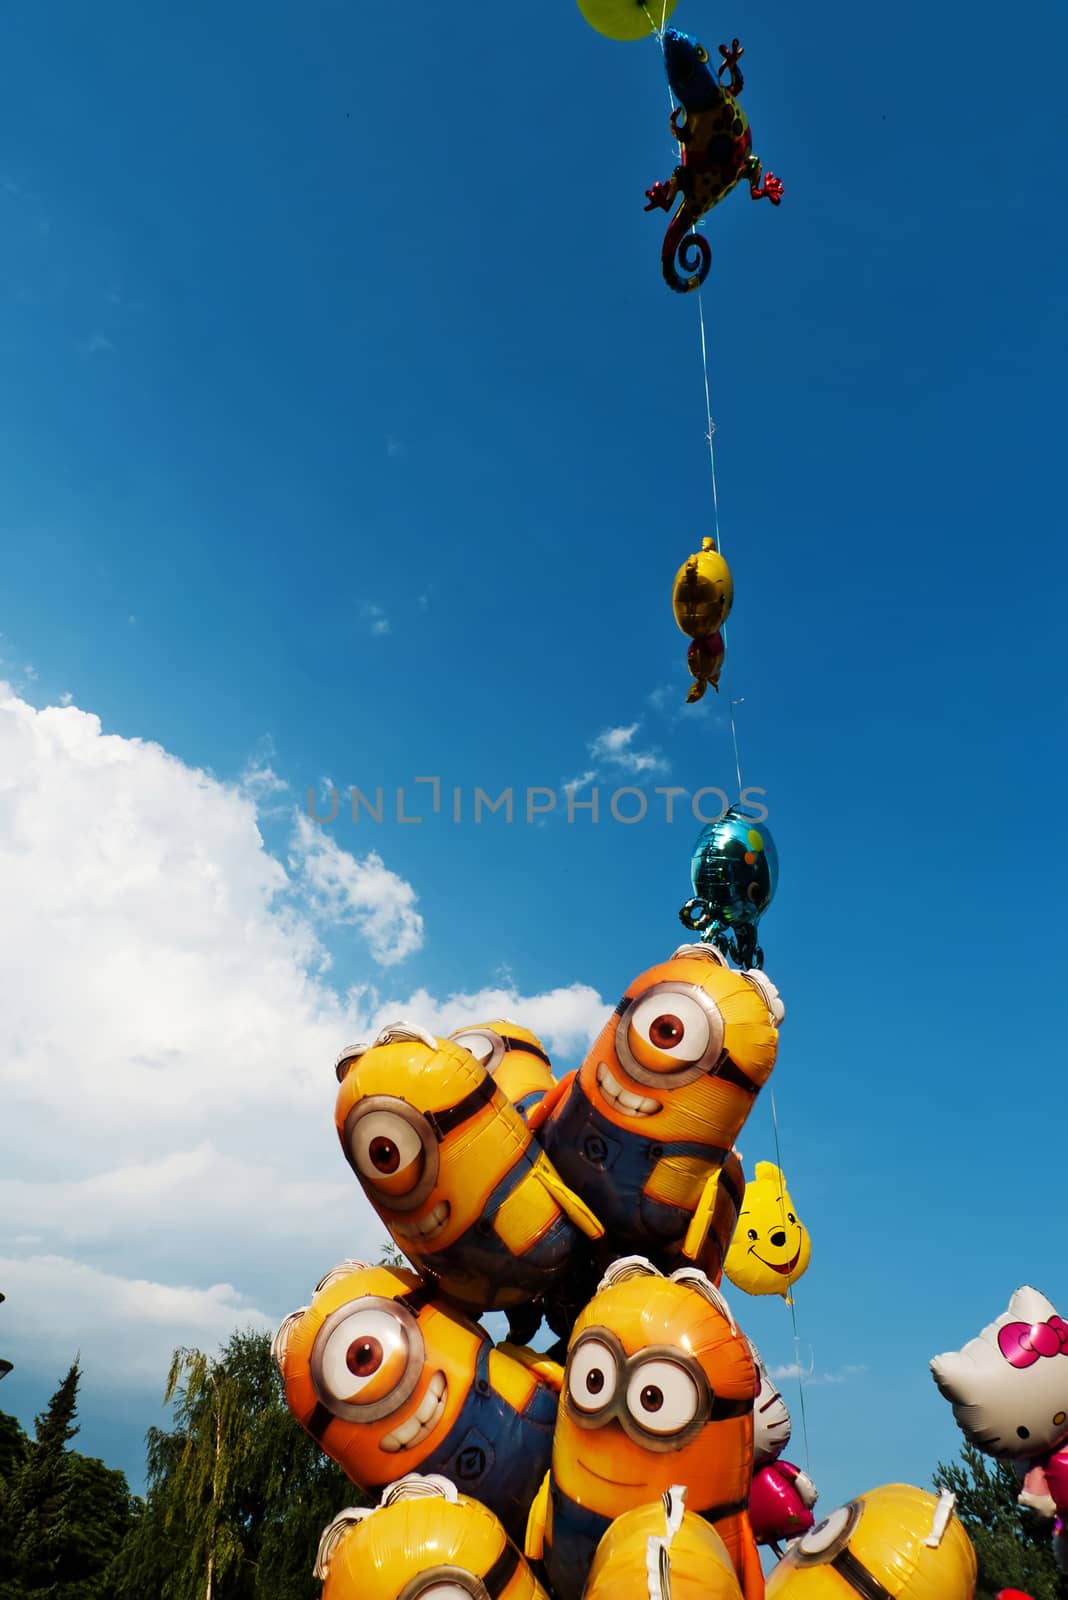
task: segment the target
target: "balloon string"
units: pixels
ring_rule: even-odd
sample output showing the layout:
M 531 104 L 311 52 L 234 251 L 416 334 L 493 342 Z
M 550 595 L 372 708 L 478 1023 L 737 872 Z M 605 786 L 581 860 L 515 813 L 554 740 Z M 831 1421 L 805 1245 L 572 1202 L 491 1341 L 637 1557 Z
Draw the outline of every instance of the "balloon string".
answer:
M 708 446 L 712 493 L 713 529 L 715 547 L 722 554 L 714 439 L 715 427 L 712 416 L 708 342 L 703 305 L 703 290 L 697 290 L 703 383 L 706 406 L 706 437 Z M 730 733 L 738 786 L 739 802 L 743 790 L 740 752 L 735 711 L 736 700 L 730 696 L 730 669 L 725 672 L 724 683 L 728 698 Z M 641 7 L 654 30 L 663 51 L 663 35 L 666 18 L 666 0 L 664 0 L 661 26 L 657 28 L 645 3 Z M 673 115 L 676 107 L 669 80 L 668 96 L 670 111 Z M 727 630 L 724 625 L 720 630 L 726 655 Z M 696 234 L 696 223 L 690 232 Z
M 800 1340 L 792 1278 L 788 1274 L 787 1283 L 790 1293 L 788 1297 L 792 1321 L 796 1372 L 798 1385 L 806 1473 L 810 1473 L 810 1458 L 803 1372 L 800 1356 Z M 776 1157 L 776 1162 L 781 1176 L 783 1172 L 778 1121 L 774 1089 L 769 1087 Z M 787 1229 L 785 1196 L 786 1194 L 785 1179 L 783 1179 L 780 1201 L 783 1230 Z

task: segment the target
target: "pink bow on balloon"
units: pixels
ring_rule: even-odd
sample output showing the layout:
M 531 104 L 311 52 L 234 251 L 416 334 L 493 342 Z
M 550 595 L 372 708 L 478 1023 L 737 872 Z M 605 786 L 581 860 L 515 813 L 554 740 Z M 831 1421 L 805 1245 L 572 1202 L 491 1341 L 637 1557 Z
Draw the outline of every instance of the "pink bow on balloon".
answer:
M 1031 1366 L 1041 1357 L 1052 1357 L 1062 1354 L 1068 1355 L 1068 1324 L 1058 1315 L 1053 1315 L 1045 1322 L 1031 1324 L 1012 1322 L 1002 1326 L 998 1336 L 998 1343 L 1001 1353 L 1014 1368 L 1025 1369 Z

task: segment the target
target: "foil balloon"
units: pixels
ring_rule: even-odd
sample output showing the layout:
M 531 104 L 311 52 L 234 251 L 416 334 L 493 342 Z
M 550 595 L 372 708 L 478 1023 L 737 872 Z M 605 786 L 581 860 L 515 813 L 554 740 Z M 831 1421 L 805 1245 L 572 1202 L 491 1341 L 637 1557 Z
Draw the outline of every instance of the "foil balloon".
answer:
M 782 1004 L 765 975 L 737 973 L 708 945 L 684 946 L 633 980 L 578 1071 L 567 1076 L 531 1117 L 531 1124 L 560 1175 L 601 1219 L 607 1230 L 602 1252 L 638 1251 L 667 1271 L 690 1259 L 717 1280 L 741 1201 L 741 1169 L 733 1145 L 775 1063 Z
M 431 1276 L 449 1298 L 472 1313 L 522 1306 L 540 1297 L 582 1260 L 586 1238 L 599 1238 L 604 1231 L 587 1206 L 567 1188 L 501 1088 L 469 1050 L 408 1023 L 395 1023 L 380 1032 L 373 1044 L 352 1046 L 339 1057 L 335 1121 L 342 1148 L 367 1196 L 398 1246 L 421 1273 Z
M 550 1060 L 538 1036 L 509 1018 L 486 1023 L 472 1024 L 451 1034 L 450 1039 L 472 1053 L 490 1075 L 524 1120 L 556 1084 Z
M 528 1509 L 549 1462 L 558 1399 L 546 1358 L 531 1358 L 531 1365 L 494 1346 L 487 1332 L 435 1297 L 434 1291 L 405 1269 L 346 1262 L 324 1276 L 309 1305 L 291 1314 L 280 1327 L 272 1345 L 290 1411 L 326 1453 L 364 1490 L 379 1489 L 410 1470 L 440 1473 L 482 1500 L 514 1537 L 521 1537 Z
M 754 1177 L 746 1186 L 737 1226 L 724 1265 L 725 1274 L 731 1283 L 752 1296 L 780 1294 L 791 1304 L 791 1288 L 809 1267 L 812 1244 L 808 1231 L 798 1219 L 781 1170 L 771 1162 L 757 1162 Z
M 672 133 L 682 148 L 682 161 L 667 181 L 656 183 L 646 192 L 646 210 L 669 209 L 679 201 L 664 238 L 661 259 L 663 277 L 671 289 L 682 294 L 700 288 L 708 273 L 712 253 L 706 239 L 695 231 L 697 222 L 744 179 L 753 200 L 766 198 L 776 207 L 782 202 L 783 184 L 769 171 L 762 181 L 762 163 L 752 152 L 752 137 L 748 120 L 737 98 L 745 85 L 738 63 L 744 51 L 736 38 L 730 47 L 720 44 L 721 64 L 714 71 L 705 47 L 686 35 L 669 28 L 663 36 L 664 57 L 671 91 L 678 104 L 670 118 Z M 724 72 L 730 77 L 726 87 L 722 81 Z
M 777 852 L 766 823 L 756 823 L 733 806 L 723 816 L 706 826 L 696 841 L 691 858 L 691 879 L 694 895 L 679 912 L 682 923 L 744 968 L 763 967 L 763 952 L 757 942 L 758 923 L 776 891 L 778 876 Z
M 701 699 L 709 685 L 717 692 L 725 656 L 725 643 L 721 632 L 710 635 L 692 640 L 687 653 L 687 666 L 693 680 L 687 695 L 687 703 L 693 703 Z
M 1029 1286 L 1014 1292 L 1007 1309 L 959 1351 L 938 1355 L 929 1364 L 939 1390 L 952 1403 L 955 1419 L 969 1442 L 1001 1460 L 1045 1460 L 1068 1443 L 1068 1326 L 1045 1296 Z
M 616 1261 L 574 1325 L 553 1445 L 551 1471 L 531 1510 L 526 1553 L 542 1558 L 555 1600 L 579 1600 L 599 1542 L 613 1520 L 677 1484 L 686 1484 L 688 1506 L 711 1523 L 725 1545 L 745 1600 L 762 1600 L 764 1577 L 746 1510 L 753 1460 L 753 1401 L 758 1382 L 750 1348 L 714 1285 L 693 1267 L 664 1278 L 649 1262 L 633 1256 Z
M 578 8 L 589 25 L 606 37 L 621 41 L 632 41 L 647 37 L 663 26 L 674 10 L 678 0 L 578 0 Z
M 791 1435 L 790 1415 L 785 1402 L 773 1383 L 757 1351 L 752 1349 L 760 1380 L 760 1388 L 754 1403 L 754 1472 L 749 1501 L 749 1515 L 757 1543 L 771 1546 L 780 1554 L 779 1545 L 808 1531 L 814 1524 L 812 1509 L 818 1497 L 815 1485 L 806 1473 L 781 1457 Z
M 908 1485 L 894 1484 L 874 1489 L 835 1511 L 792 1544 L 767 1580 L 767 1600 L 857 1600 L 857 1595 L 887 1600 L 974 1600 L 977 1572 L 976 1552 L 954 1511 L 954 1498 L 950 1493 L 938 1496 Z
M 708 1522 L 685 1508 L 685 1487 L 678 1485 L 669 1488 L 659 1500 L 625 1513 L 613 1521 L 599 1543 L 583 1594 L 585 1600 L 683 1600 L 741 1600 L 741 1590 L 724 1543 Z
M 1054 1518 L 1054 1552 L 1061 1571 L 1068 1567 L 1063 1528 L 1068 1521 L 1068 1324 L 1057 1313 L 1051 1302 L 1035 1288 L 1027 1286 L 1016 1289 L 1006 1310 L 959 1351 L 942 1354 L 930 1361 L 937 1388 L 951 1402 L 958 1425 L 969 1442 L 995 1458 L 1014 1464 L 1025 1475 L 1020 1501 Z
M 453 1484 L 441 1476 L 412 1474 L 387 1487 L 377 1508 L 346 1508 L 326 1528 L 319 1543 L 315 1574 L 324 1584 L 321 1600 L 397 1600 L 397 1596 L 420 1596 L 431 1600 L 549 1600 L 499 1520 L 482 1503 L 459 1493 Z
M 724 657 L 724 644 L 720 630 L 730 611 L 733 599 L 733 580 L 728 566 L 711 538 L 705 538 L 701 550 L 687 559 L 676 575 L 673 586 L 672 603 L 676 622 L 681 631 L 692 639 L 687 658 L 688 666 L 694 681 L 686 698 L 691 703 L 701 698 L 709 684 L 717 690 Z

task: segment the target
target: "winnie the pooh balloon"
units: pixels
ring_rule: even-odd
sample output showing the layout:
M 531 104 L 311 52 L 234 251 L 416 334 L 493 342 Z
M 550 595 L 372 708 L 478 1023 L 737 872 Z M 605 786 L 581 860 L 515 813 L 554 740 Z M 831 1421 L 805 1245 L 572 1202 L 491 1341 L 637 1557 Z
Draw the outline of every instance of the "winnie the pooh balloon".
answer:
M 781 1294 L 789 1304 L 791 1287 L 807 1270 L 811 1254 L 811 1240 L 807 1230 L 798 1219 L 781 1170 L 771 1162 L 757 1162 L 754 1177 L 746 1186 L 737 1225 L 724 1265 L 725 1274 L 731 1283 L 751 1295 Z

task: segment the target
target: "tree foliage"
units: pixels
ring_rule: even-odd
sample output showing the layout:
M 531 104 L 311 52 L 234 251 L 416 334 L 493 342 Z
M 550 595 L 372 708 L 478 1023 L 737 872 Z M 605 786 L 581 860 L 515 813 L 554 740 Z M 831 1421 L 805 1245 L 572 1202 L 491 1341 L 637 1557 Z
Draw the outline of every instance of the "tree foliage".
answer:
M 340 1508 L 359 1501 L 358 1491 L 289 1415 L 266 1333 L 236 1332 L 216 1359 L 193 1350 L 176 1351 L 165 1396 L 173 1408 L 174 1431 L 151 1429 L 148 1438 L 148 1491 L 144 1508 L 114 1570 L 117 1600 L 142 1600 L 148 1593 L 166 1600 L 315 1600 L 320 1588 L 311 1574 L 319 1534 Z
M 932 1478 L 937 1489 L 951 1491 L 957 1498 L 957 1511 L 975 1547 L 980 1571 L 975 1600 L 993 1600 L 1002 1588 L 1016 1588 L 1039 1600 L 1068 1600 L 1068 1584 L 1057 1572 L 1051 1545 L 1051 1524 L 1018 1504 L 1019 1483 L 1009 1467 L 990 1458 L 968 1443 L 963 1445 L 959 1461 L 947 1465 L 940 1462 Z
M 35 1424 L 35 1438 L 29 1442 L 13 1419 L 0 1416 L 0 1600 L 113 1600 L 107 1571 L 122 1545 L 134 1518 L 133 1504 L 124 1475 L 67 1448 L 78 1430 L 75 1421 L 80 1370 L 76 1360 Z

